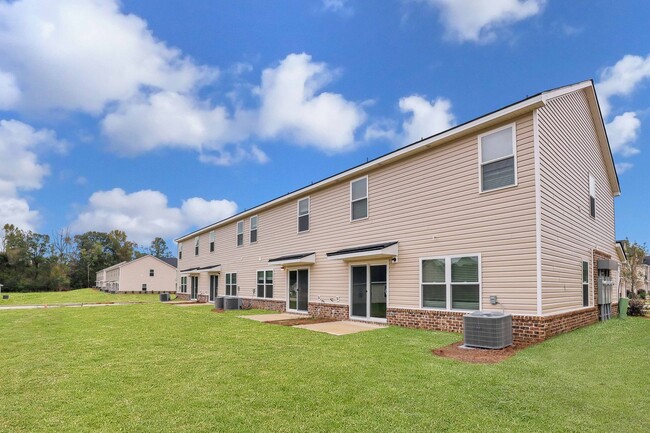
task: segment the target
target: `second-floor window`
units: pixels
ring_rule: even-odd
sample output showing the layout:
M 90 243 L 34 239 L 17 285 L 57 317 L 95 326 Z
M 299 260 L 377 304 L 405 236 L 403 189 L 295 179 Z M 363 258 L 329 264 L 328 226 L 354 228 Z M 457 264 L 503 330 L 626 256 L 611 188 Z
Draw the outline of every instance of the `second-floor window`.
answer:
M 216 234 L 214 230 L 212 231 L 210 231 L 209 238 L 209 251 L 214 253 L 215 249 Z
M 364 177 L 359 179 L 355 180 L 350 183 L 351 205 L 351 221 L 367 218 L 368 214 L 368 177 Z
M 515 131 L 514 124 L 480 136 L 479 137 L 480 179 L 481 191 L 483 192 L 516 185 Z
M 298 201 L 298 232 L 302 232 L 309 231 L 310 227 L 310 198 L 308 197 L 302 199 Z
M 236 242 L 237 246 L 242 246 L 244 242 L 244 222 L 240 220 L 237 224 L 236 229 L 237 229 L 236 236 Z
M 199 245 L 200 239 L 198 235 L 195 240 L 194 252 L 195 256 L 198 256 L 199 254 Z
M 155 273 L 154 269 L 150 269 L 149 272 L 149 276 L 152 277 L 153 277 Z
M 178 245 L 178 259 L 181 260 L 182 258 L 182 249 L 183 245 L 184 244 L 180 243 Z
M 596 214 L 596 184 L 595 179 L 591 174 L 589 177 L 589 201 L 590 213 L 591 217 L 595 218 Z
M 258 216 L 254 216 L 250 218 L 250 243 L 252 244 L 257 242 L 258 234 Z

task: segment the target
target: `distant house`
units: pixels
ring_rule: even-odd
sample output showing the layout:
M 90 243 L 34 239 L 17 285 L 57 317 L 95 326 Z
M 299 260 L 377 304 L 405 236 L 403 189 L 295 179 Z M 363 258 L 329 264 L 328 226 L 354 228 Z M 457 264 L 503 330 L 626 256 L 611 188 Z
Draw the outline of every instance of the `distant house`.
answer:
M 511 312 L 516 341 L 537 341 L 598 321 L 601 312 L 598 285 L 602 283 L 612 292 L 610 305 L 615 313 L 618 301 L 618 273 L 623 254 L 615 239 L 614 198 L 620 194 L 620 186 L 592 80 L 545 91 L 312 184 L 177 238 L 180 270 L 177 296 L 208 302 L 216 295 L 248 298 L 254 307 L 428 329 L 462 331 L 464 314 L 474 310 Z
M 176 291 L 177 269 L 177 258 L 157 258 L 150 255 L 146 255 L 129 262 L 122 262 L 97 272 L 96 277 L 96 287 L 103 291 L 114 293 L 173 293 Z

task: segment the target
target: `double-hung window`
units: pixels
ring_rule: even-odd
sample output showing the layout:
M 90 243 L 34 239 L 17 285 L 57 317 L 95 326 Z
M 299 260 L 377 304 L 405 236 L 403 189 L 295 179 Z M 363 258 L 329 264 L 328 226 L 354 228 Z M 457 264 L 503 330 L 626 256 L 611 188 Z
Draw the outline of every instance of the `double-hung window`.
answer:
M 589 261 L 582 261 L 582 292 L 583 306 L 588 307 L 589 305 Z
M 180 243 L 178 245 L 178 259 L 180 260 L 182 259 L 183 245 L 184 244 Z
M 421 259 L 421 285 L 422 307 L 427 308 L 436 308 L 458 310 L 477 310 L 480 306 L 480 281 L 479 276 L 480 260 L 478 255 L 469 255 L 465 256 L 452 256 Z
M 273 298 L 273 270 L 263 270 L 261 271 L 257 271 L 257 297 L 262 298 Z
M 310 197 L 306 197 L 298 201 L 298 232 L 304 232 L 309 231 L 310 227 Z
M 516 185 L 515 125 L 513 124 L 506 127 L 479 136 L 480 179 L 480 190 L 483 192 Z
M 595 218 L 596 214 L 596 186 L 595 179 L 591 174 L 589 177 L 589 203 L 590 213 L 591 217 Z
M 147 285 L 148 284 L 144 283 L 142 285 L 142 291 L 146 291 L 147 289 Z
M 199 254 L 199 248 L 200 238 L 198 235 L 195 239 L 194 254 L 196 256 L 200 255 Z
M 364 177 L 359 179 L 355 180 L 350 183 L 351 214 L 351 221 L 363 219 L 368 217 L 368 177 Z
M 209 252 L 213 253 L 215 250 L 216 232 L 213 230 L 209 232 Z
M 182 276 L 181 279 L 180 289 L 181 293 L 186 293 L 187 291 L 187 278 L 186 276 Z
M 252 216 L 250 219 L 250 243 L 252 244 L 257 242 L 258 234 L 258 216 Z
M 225 278 L 225 290 L 226 296 L 236 296 L 237 294 L 237 274 L 235 273 L 226 273 Z
M 238 223 L 237 221 L 236 231 L 237 229 L 236 236 L 236 240 L 237 246 L 242 246 L 244 242 L 244 221 L 239 221 Z
M 154 269 L 150 269 L 149 272 L 149 276 L 152 277 L 155 275 L 155 271 Z

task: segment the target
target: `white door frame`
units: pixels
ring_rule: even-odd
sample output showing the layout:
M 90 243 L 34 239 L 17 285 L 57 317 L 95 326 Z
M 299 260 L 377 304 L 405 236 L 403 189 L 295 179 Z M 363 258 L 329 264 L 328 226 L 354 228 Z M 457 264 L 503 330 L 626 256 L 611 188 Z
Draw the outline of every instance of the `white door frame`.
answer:
M 351 320 L 357 320 L 384 323 L 388 322 L 386 318 L 378 318 L 370 316 L 370 266 L 385 265 L 386 267 L 386 295 L 387 309 L 388 307 L 388 302 L 390 294 L 390 270 L 389 261 L 380 261 L 354 262 L 349 263 L 348 272 L 349 294 L 349 316 Z M 367 270 L 366 285 L 367 294 L 366 305 L 366 316 L 354 316 L 352 313 L 353 306 L 352 305 L 353 301 L 352 284 L 352 267 L 366 266 Z
M 311 272 L 309 267 L 298 267 L 294 268 L 288 269 L 286 271 L 287 275 L 286 280 L 286 311 L 294 313 L 303 314 L 308 314 L 309 299 L 309 295 L 311 291 Z M 307 299 L 307 310 L 290 309 L 290 298 L 289 294 L 290 288 L 290 279 L 289 274 L 293 271 L 297 272 L 301 270 L 307 270 L 307 288 L 308 292 Z M 298 305 L 298 298 L 296 298 L 296 308 Z

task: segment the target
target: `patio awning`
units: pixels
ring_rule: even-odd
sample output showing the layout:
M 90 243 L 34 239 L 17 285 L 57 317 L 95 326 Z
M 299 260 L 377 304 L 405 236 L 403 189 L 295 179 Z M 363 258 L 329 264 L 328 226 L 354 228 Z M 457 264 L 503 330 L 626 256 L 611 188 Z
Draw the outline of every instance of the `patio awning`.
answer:
M 212 265 L 208 266 L 200 267 L 197 269 L 201 272 L 220 272 L 221 270 L 221 265 L 219 264 L 215 265 Z
M 180 273 L 198 273 L 198 271 L 199 267 L 192 267 L 194 268 L 189 268 L 180 270 Z
M 311 252 L 309 253 L 305 253 L 289 255 L 273 258 L 268 260 L 268 263 L 276 265 L 285 266 L 297 266 L 310 265 L 314 264 L 316 259 L 315 252 Z
M 366 259 L 386 259 L 396 257 L 398 254 L 398 241 L 390 242 L 347 248 L 332 252 L 326 254 L 329 259 L 346 260 L 346 261 Z

